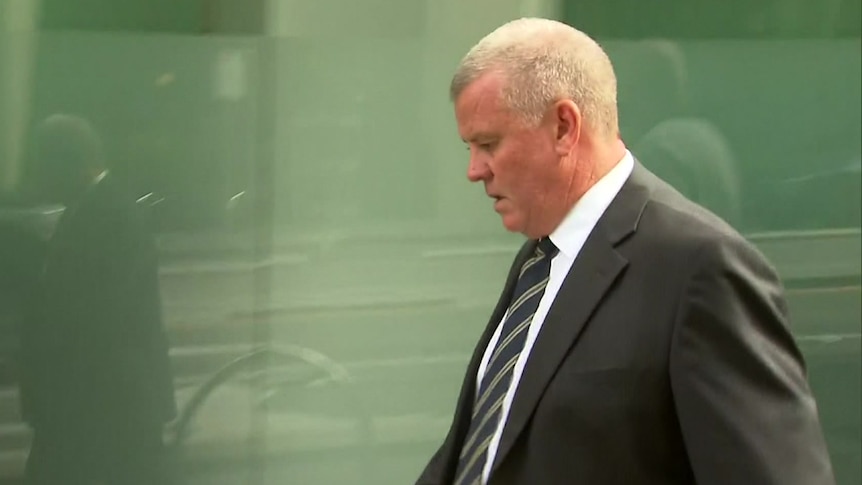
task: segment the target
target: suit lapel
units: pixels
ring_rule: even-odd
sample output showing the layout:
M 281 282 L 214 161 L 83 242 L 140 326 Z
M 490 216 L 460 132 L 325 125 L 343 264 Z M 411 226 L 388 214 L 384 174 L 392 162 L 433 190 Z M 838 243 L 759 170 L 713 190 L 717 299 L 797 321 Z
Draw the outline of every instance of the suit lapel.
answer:
M 454 433 L 455 438 L 449 451 L 447 466 L 449 480 L 453 481 L 462 444 L 466 438 L 469 429 L 476 388 L 476 375 L 487 346 L 507 309 L 516 285 L 521 266 L 535 250 L 538 241 L 530 240 L 524 244 L 516 257 L 507 277 L 503 291 L 480 339 L 476 346 L 465 375 L 453 420 L 455 428 Z
M 621 275 L 629 262 L 616 250 L 616 245 L 634 232 L 649 195 L 649 174 L 637 162 L 632 174 L 590 235 L 573 264 L 548 313 L 521 377 L 495 459 L 494 469 L 503 461 L 524 429 L 547 386 L 562 362 L 569 353 L 594 312 L 616 279 Z
M 505 282 L 504 289 L 488 322 L 481 338 L 470 361 L 468 379 L 471 383 L 472 390 L 470 390 L 468 403 L 472 408 L 473 395 L 475 392 L 475 377 L 487 346 L 496 330 L 499 323 L 505 314 L 513 294 L 521 268 L 524 263 L 533 253 L 538 241 L 530 240 L 525 243 L 516 257 Z

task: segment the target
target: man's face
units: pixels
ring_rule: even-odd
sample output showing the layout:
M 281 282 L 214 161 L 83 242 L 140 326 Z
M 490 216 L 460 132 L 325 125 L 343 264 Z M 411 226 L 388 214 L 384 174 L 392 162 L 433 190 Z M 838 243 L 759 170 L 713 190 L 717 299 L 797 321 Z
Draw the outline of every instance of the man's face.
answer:
M 504 79 L 498 73 L 487 73 L 468 86 L 455 102 L 455 113 L 460 136 L 468 145 L 470 155 L 467 177 L 472 182 L 482 182 L 488 195 L 494 199 L 494 209 L 501 216 L 503 224 L 509 231 L 522 233 L 533 238 L 546 236 L 556 228 L 548 226 L 554 216 L 549 209 L 559 202 L 560 186 L 560 158 L 555 148 L 555 131 L 551 123 L 544 121 L 538 126 L 531 126 L 506 107 L 501 96 Z

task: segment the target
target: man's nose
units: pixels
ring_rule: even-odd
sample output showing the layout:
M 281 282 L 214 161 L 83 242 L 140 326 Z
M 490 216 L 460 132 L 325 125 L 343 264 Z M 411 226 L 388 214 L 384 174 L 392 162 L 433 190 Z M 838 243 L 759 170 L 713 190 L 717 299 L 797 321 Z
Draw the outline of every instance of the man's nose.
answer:
M 468 179 L 472 182 L 478 182 L 486 179 L 489 177 L 490 173 L 487 162 L 483 160 L 481 156 L 477 156 L 474 150 L 471 150 L 470 159 L 468 166 L 467 175 Z

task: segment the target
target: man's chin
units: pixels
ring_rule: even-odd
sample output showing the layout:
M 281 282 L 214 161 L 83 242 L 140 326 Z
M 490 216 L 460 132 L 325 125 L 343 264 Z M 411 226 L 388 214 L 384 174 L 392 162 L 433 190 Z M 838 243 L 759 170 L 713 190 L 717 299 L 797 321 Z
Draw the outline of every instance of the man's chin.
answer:
M 515 233 L 522 233 L 524 229 L 522 221 L 517 217 L 510 214 L 500 214 L 503 226 L 507 231 Z

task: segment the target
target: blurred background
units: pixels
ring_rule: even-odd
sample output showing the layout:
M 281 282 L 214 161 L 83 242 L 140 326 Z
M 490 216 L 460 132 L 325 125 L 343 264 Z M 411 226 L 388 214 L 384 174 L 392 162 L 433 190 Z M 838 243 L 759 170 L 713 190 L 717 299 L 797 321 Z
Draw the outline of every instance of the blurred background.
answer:
M 505 233 L 482 191 L 465 180 L 467 157 L 457 136 L 447 88 L 456 64 L 472 45 L 499 24 L 524 15 L 561 19 L 592 35 L 606 48 L 618 72 L 622 136 L 640 161 L 695 200 L 714 210 L 752 240 L 777 267 L 786 284 L 794 334 L 804 352 L 839 484 L 862 481 L 860 257 L 861 2 L 857 0 L 664 0 L 409 0 L 0 0 L 0 255 L 11 264 L 0 271 L 0 484 L 18 484 L 32 438 L 19 405 L 21 294 L 42 268 L 43 247 L 65 207 L 37 202 L 27 196 L 36 125 L 55 112 L 87 119 L 101 139 L 108 168 L 147 213 L 158 250 L 161 311 L 168 338 L 178 416 L 164 430 L 182 484 L 411 484 L 445 435 L 469 355 L 489 316 L 522 237 Z M 25 228 L 32 242 L 16 245 L 9 228 Z

